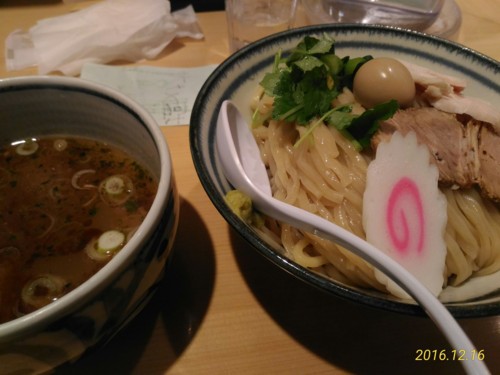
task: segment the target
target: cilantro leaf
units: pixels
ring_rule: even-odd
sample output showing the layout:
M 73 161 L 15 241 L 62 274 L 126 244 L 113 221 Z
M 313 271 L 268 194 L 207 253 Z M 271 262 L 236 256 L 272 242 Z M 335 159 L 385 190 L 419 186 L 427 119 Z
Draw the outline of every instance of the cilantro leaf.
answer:
M 273 90 L 274 101 L 273 110 L 273 119 L 283 119 L 287 118 L 287 121 L 294 121 L 294 117 L 289 117 L 288 113 L 296 108 L 299 104 L 294 96 L 295 90 L 295 83 L 291 75 L 291 71 L 283 71 L 280 76 L 280 79 L 276 83 Z
M 260 84 L 264 89 L 265 93 L 269 96 L 274 96 L 274 92 L 276 87 L 282 78 L 280 73 L 276 73 L 272 72 L 270 73 L 266 73 L 260 83 Z
M 335 111 L 331 112 L 326 119 L 327 123 L 333 126 L 339 130 L 343 130 L 347 128 L 351 125 L 353 120 L 358 116 L 353 114 L 352 113 L 352 106 L 343 106 Z
M 301 81 L 297 84 L 297 88 L 303 97 L 302 100 L 304 107 L 298 118 L 298 123 L 306 123 L 314 117 L 322 115 L 331 109 L 332 100 L 338 95 L 337 90 L 328 88 L 328 81 L 325 77 L 325 67 L 318 67 L 306 73 Z
M 395 99 L 387 102 L 379 104 L 357 116 L 351 114 L 352 118 L 349 124 L 348 119 L 346 116 L 339 121 L 336 113 L 332 113 L 326 120 L 329 125 L 334 126 L 339 130 L 344 131 L 353 139 L 357 141 L 360 149 L 362 149 L 369 146 L 372 135 L 379 129 L 379 122 L 391 118 L 398 109 L 400 107 Z
M 311 55 L 307 55 L 302 59 L 295 62 L 294 63 L 295 66 L 299 68 L 304 72 L 307 72 L 312 70 L 316 68 L 322 67 L 324 66 L 324 62 L 323 62 L 319 59 L 316 57 Z
M 292 50 L 290 55 L 287 60 L 287 65 L 289 65 L 296 61 L 301 60 L 304 56 L 311 55 L 315 55 L 329 53 L 334 53 L 334 40 L 329 37 L 325 34 L 321 40 L 311 36 L 307 36 Z

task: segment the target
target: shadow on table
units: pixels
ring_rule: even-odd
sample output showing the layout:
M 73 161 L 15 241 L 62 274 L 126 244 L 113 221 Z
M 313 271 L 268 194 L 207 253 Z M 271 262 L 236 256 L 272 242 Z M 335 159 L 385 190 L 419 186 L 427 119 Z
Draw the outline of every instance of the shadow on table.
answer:
M 131 373 L 141 358 L 147 346 L 154 342 L 154 347 L 147 347 L 148 354 L 161 374 L 171 367 L 189 344 L 196 334 L 200 325 L 204 318 L 213 290 L 215 271 L 215 263 L 214 252 L 208 232 L 196 211 L 188 202 L 181 200 L 180 221 L 171 259 L 166 275 L 152 299 L 138 316 L 109 342 L 103 346 L 91 349 L 75 363 L 64 365 L 55 372 L 56 375 L 103 374 L 122 374 Z M 198 243 L 205 243 L 206 247 L 198 248 Z M 159 324 L 161 329 L 156 328 Z
M 444 337 L 431 320 L 426 317 L 411 316 L 375 309 L 328 294 L 303 282 L 272 264 L 238 236 L 236 232 L 232 232 L 232 242 L 238 264 L 245 279 L 256 297 L 270 316 L 298 342 L 309 350 L 335 366 L 357 374 L 420 374 L 428 372 L 434 374 L 460 374 L 464 372 L 459 361 L 416 360 L 418 350 L 439 353 L 442 349 L 451 356 L 451 349 Z M 491 373 L 500 373 L 500 362 L 495 353 L 500 339 L 499 326 L 500 319 L 496 317 L 479 319 L 468 319 L 460 320 L 460 324 L 469 335 L 479 350 L 483 349 Z

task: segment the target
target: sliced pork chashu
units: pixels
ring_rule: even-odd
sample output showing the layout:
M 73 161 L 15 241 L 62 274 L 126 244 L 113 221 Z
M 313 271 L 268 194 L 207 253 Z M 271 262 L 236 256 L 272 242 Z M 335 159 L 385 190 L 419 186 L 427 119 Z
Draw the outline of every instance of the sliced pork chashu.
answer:
M 387 139 L 397 130 L 404 134 L 414 130 L 420 143 L 426 144 L 434 157 L 433 161 L 438 167 L 440 174 L 440 183 L 444 186 L 457 185 L 464 188 L 479 185 L 485 195 L 496 201 L 500 201 L 500 137 L 490 124 L 474 120 L 469 116 L 451 114 L 432 108 L 411 108 L 406 110 L 400 110 L 389 120 L 382 122 L 379 130 L 372 139 L 372 145 L 375 150 L 379 143 Z
M 477 176 L 477 182 L 482 189 L 484 194 L 495 201 L 500 201 L 500 136 L 494 128 L 490 124 L 482 123 L 477 137 L 479 146 L 478 150 L 479 168 Z

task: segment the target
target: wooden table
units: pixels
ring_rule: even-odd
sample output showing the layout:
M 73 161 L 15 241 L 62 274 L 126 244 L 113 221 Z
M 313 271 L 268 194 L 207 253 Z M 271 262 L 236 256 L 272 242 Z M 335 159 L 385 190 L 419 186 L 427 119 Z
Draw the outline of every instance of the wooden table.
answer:
M 420 374 L 429 371 L 434 374 L 461 373 L 459 362 L 415 361 L 417 350 L 449 350 L 447 343 L 429 319 L 379 311 L 330 296 L 301 283 L 260 256 L 234 233 L 212 205 L 199 182 L 191 160 L 187 126 L 171 126 L 162 128 L 171 150 L 181 201 L 181 220 L 170 270 L 160 289 L 146 309 L 107 345 L 58 370 L 56 374 L 299 374 L 323 373 Z M 185 67 L 219 63 L 229 55 L 224 12 L 199 13 L 199 22 L 205 35 L 205 40 L 176 39 L 156 60 L 143 63 L 152 66 Z M 462 29 L 458 41 L 495 59 L 500 60 L 500 0 L 457 0 L 463 14 Z M 66 13 L 88 4 L 66 4 L 49 2 L 45 5 L 13 5 L 0 1 L 0 36 L 2 40 L 15 28 L 28 29 L 39 19 Z M 479 349 L 483 349 L 492 373 L 500 373 L 500 317 L 460 320 L 461 324 Z M 6 73 L 3 54 L 0 59 L 0 77 L 36 74 L 35 69 Z

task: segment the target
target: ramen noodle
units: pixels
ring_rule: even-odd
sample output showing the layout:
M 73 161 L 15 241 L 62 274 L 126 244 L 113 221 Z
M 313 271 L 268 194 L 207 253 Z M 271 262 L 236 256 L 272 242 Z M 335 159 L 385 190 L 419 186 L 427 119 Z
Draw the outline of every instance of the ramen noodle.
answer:
M 254 128 L 254 135 L 259 145 L 262 159 L 267 167 L 274 197 L 318 215 L 352 232 L 360 237 L 365 238 L 362 222 L 363 194 L 365 190 L 367 166 L 373 157 L 369 152 L 361 152 L 335 128 L 322 124 L 316 127 L 306 140 L 297 144 L 307 127 L 282 121 L 270 120 L 265 125 Z M 458 286 L 473 276 L 487 275 L 500 270 L 500 214 L 496 204 L 482 197 L 475 189 L 465 189 L 441 188 L 447 200 L 448 220 L 445 233 L 447 251 L 445 273 L 445 285 Z M 373 267 L 351 252 L 332 242 L 267 218 L 265 227 L 258 230 L 273 243 L 278 244 L 284 253 L 299 264 L 348 284 L 385 291 L 385 287 L 378 282 L 374 275 Z

